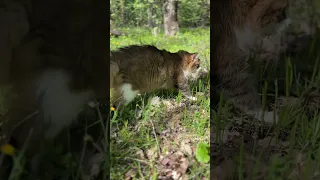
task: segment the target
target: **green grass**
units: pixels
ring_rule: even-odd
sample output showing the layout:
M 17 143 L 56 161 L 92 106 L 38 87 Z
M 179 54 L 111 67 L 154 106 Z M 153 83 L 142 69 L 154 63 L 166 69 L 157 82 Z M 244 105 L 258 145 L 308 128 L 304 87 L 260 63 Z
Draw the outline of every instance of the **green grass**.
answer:
M 210 110 L 209 89 L 209 78 L 206 78 L 196 83 L 192 86 L 193 93 L 197 95 L 198 99 L 196 103 L 186 106 L 178 104 L 184 100 L 179 92 L 171 91 L 163 91 L 142 95 L 120 112 L 116 112 L 111 124 L 113 130 L 111 136 L 111 179 L 122 179 L 132 176 L 133 179 L 157 179 L 165 175 L 165 166 L 161 164 L 162 160 L 167 158 L 177 151 L 181 151 L 188 162 L 187 170 L 183 177 L 189 179 L 209 178 L 209 162 L 200 163 L 195 157 L 196 149 L 199 142 L 209 144 L 209 114 Z M 134 44 L 143 45 L 149 44 L 172 52 L 183 50 L 200 53 L 200 57 L 203 67 L 209 69 L 210 57 L 210 33 L 209 28 L 203 29 L 182 29 L 177 37 L 166 37 L 161 33 L 156 36 L 151 34 L 151 30 L 136 28 L 124 28 L 119 30 L 128 34 L 117 38 L 111 38 L 110 43 L 111 51 L 121 47 Z M 178 159 L 173 161 L 183 166 L 185 164 Z M 177 169 L 170 167 L 169 170 L 171 172 Z
M 267 125 L 233 111 L 229 104 L 221 100 L 214 112 L 212 128 L 215 130 L 211 142 L 212 147 L 211 152 L 215 166 L 210 168 L 214 169 L 215 176 L 225 177 L 237 179 L 319 179 L 320 161 L 320 131 L 319 96 L 320 79 L 319 62 L 318 64 L 320 42 L 319 36 L 315 36 L 314 41 L 309 43 L 304 49 L 294 55 L 287 56 L 282 56 L 277 65 L 277 68 L 269 68 L 254 66 L 252 69 L 256 70 L 255 77 L 260 80 L 259 85 L 263 106 L 268 107 L 270 103 L 278 105 L 278 109 L 280 114 L 280 119 L 277 124 Z M 218 161 L 221 156 L 231 160 Z M 280 104 L 281 100 L 290 100 L 288 103 Z M 232 140 L 226 141 L 223 137 L 229 136 Z M 225 169 L 220 173 L 219 168 Z

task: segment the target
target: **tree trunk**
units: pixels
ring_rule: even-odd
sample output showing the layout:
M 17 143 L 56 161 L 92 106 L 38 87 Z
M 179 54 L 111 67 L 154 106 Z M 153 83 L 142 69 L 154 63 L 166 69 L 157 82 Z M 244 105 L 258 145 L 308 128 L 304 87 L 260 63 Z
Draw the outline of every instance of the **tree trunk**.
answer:
M 121 7 L 120 11 L 121 21 L 122 22 L 125 24 L 126 23 L 125 14 L 125 0 L 121 0 L 121 1 L 120 4 L 121 2 L 120 9 Z
M 147 15 L 148 13 L 148 26 L 152 28 L 155 26 L 154 20 L 153 17 L 153 2 L 149 2 L 151 1 L 147 2 L 149 3 L 148 10 Z
M 165 0 L 165 2 L 163 6 L 164 14 L 164 31 L 166 36 L 175 36 L 179 29 L 178 18 L 178 13 L 177 15 L 178 9 L 178 1 L 176 0 Z

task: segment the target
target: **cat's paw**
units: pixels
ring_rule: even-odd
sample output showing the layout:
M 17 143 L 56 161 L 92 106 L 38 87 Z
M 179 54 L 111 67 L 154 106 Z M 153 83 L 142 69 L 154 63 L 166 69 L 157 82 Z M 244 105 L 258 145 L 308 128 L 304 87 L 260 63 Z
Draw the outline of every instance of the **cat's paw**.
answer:
M 259 119 L 257 120 L 261 121 L 263 120 L 264 122 L 271 123 L 275 122 L 276 124 L 279 120 L 279 115 L 273 111 L 265 111 L 264 114 L 262 110 L 257 110 L 259 111 L 254 111 L 247 113 L 254 116 L 254 118 Z
M 272 111 L 266 111 L 268 112 L 264 112 L 263 116 L 261 116 L 262 114 L 262 112 L 258 113 L 256 116 L 256 117 L 259 121 L 263 121 L 262 120 L 268 123 L 273 123 L 273 122 L 277 123 L 279 120 L 279 116 L 278 114 L 274 114 L 274 112 Z
M 191 96 L 187 96 L 187 99 L 191 101 L 197 101 L 197 97 Z
M 209 72 L 208 69 L 204 68 L 205 67 L 200 67 L 199 70 L 199 77 L 202 78 L 206 76 Z

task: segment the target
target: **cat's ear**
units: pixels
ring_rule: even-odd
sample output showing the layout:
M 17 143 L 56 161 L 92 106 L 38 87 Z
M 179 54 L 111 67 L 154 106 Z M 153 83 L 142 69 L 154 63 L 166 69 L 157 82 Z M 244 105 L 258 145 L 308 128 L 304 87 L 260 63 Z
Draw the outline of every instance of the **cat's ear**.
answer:
M 193 53 L 195 54 L 192 54 L 194 62 L 195 61 L 199 61 L 200 59 L 199 58 L 199 54 L 197 53 Z

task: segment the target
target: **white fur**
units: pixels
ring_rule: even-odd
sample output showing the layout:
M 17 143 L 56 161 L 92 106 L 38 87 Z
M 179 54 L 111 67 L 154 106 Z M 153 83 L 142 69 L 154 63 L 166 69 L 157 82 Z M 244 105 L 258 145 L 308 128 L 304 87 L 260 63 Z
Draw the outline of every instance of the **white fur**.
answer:
M 263 120 L 268 123 L 273 123 L 273 122 L 277 123 L 279 119 L 279 115 L 273 111 L 265 111 L 263 115 Z M 254 117 L 260 121 L 262 121 L 262 116 L 261 116 L 263 112 L 262 109 L 258 109 L 260 110 L 249 112 L 248 114 L 254 115 Z M 274 116 L 275 114 L 275 118 Z
M 81 92 L 77 93 L 69 91 L 68 84 L 70 80 L 70 76 L 65 72 L 61 70 L 52 70 L 44 72 L 37 82 L 37 96 L 40 102 L 41 110 L 45 123 L 48 123 L 48 128 L 45 134 L 45 138 L 52 138 L 56 136 L 64 127 L 69 126 L 81 111 L 86 103 L 93 98 L 93 93 L 89 91 Z
M 201 74 L 206 73 L 207 73 L 207 70 L 205 68 L 199 67 L 198 69 L 192 72 L 188 71 L 189 70 L 183 71 L 183 73 L 185 78 L 188 79 L 193 80 L 193 81 L 198 79 L 199 78 Z
M 187 96 L 187 100 L 188 99 L 191 101 L 197 101 L 197 97 L 191 96 Z
M 195 71 L 196 72 L 191 74 L 191 78 L 192 80 L 196 80 L 203 76 L 204 75 L 208 73 L 208 70 L 206 68 L 200 67 Z
M 280 23 L 279 27 L 277 29 L 277 33 L 280 34 L 284 33 L 288 28 L 289 26 L 292 22 L 291 18 L 287 18 L 281 23 Z
M 188 79 L 190 75 L 190 71 L 186 70 L 183 70 L 183 74 L 186 79 Z
M 255 32 L 251 29 L 250 25 L 245 25 L 242 27 L 234 27 L 234 32 L 236 39 L 237 47 L 241 49 L 244 53 L 250 53 L 250 49 L 256 49 L 260 42 L 258 41 L 261 39 L 261 35 L 265 33 L 271 34 L 275 37 L 272 39 L 278 39 L 279 41 L 281 37 L 285 31 L 289 26 L 291 24 L 291 20 L 292 19 L 288 18 L 283 21 L 279 23 L 275 24 L 271 24 L 264 29 L 263 28 L 261 32 Z
M 245 54 L 250 53 L 250 49 L 256 45 L 256 42 L 259 36 L 253 32 L 249 25 L 245 25 L 244 27 L 240 28 L 236 27 L 234 28 L 234 32 L 236 39 L 237 47 L 241 49 Z
M 121 88 L 122 96 L 124 100 L 124 104 L 126 105 L 130 103 L 137 95 L 138 93 L 139 95 L 139 91 L 137 90 L 133 91 L 132 88 L 132 84 L 126 83 L 124 83 Z

